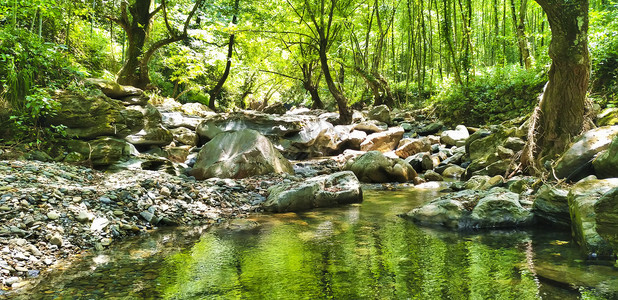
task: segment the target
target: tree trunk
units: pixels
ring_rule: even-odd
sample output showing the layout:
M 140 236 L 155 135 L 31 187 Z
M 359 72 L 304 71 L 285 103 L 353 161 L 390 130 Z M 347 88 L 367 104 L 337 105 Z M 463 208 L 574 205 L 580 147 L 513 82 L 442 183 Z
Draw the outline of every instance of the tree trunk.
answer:
M 328 88 L 332 95 L 335 99 L 337 103 L 340 117 L 338 121 L 342 124 L 350 124 L 352 121 L 352 116 L 348 108 L 347 104 L 348 100 L 338 88 L 335 84 L 330 71 L 328 63 L 327 54 L 327 45 L 328 41 L 324 38 L 321 38 L 319 48 L 319 56 L 324 77 L 327 84 Z
M 522 157 L 522 163 L 535 169 L 535 163 L 561 153 L 568 145 L 572 138 L 580 134 L 585 129 L 586 119 L 586 99 L 590 70 L 590 61 L 587 43 L 588 20 L 588 0 L 580 0 L 565 2 L 558 0 L 536 0 L 541 6 L 547 15 L 551 29 L 552 37 L 549 52 L 552 63 L 549 73 L 549 79 L 540 103 L 533 116 L 530 128 L 528 142 Z
M 224 72 L 214 88 L 209 92 L 209 108 L 214 111 L 215 109 L 215 104 L 216 100 L 220 97 L 220 95 L 222 88 L 226 81 L 229 75 L 231 67 L 231 63 L 233 52 L 233 48 L 235 40 L 235 35 L 231 33 L 229 40 L 227 58 L 226 66 Z M 236 16 L 233 17 L 233 23 L 236 19 Z
M 150 10 L 151 0 L 136 0 L 128 9 L 131 14 L 132 20 L 130 24 L 126 24 L 125 30 L 127 34 L 128 46 L 126 53 L 126 60 L 118 75 L 117 83 L 134 86 L 142 88 L 146 86 L 149 82 L 148 75 L 145 79 L 140 68 L 141 64 L 140 59 L 143 54 L 143 50 L 150 28 Z M 121 9 L 125 10 L 125 1 Z M 123 10 L 123 15 L 127 12 Z

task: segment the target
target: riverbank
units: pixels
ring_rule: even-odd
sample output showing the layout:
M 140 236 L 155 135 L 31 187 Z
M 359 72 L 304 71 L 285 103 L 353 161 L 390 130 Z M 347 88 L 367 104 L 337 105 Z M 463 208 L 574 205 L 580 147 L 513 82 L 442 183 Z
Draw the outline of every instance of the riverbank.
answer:
M 281 182 L 300 179 L 289 175 L 276 175 L 258 176 L 239 180 L 219 179 L 196 181 L 190 177 L 169 175 L 163 172 L 143 170 L 127 170 L 114 173 L 107 173 L 84 167 L 61 163 L 48 163 L 36 161 L 5 160 L 0 162 L 0 288 L 3 293 L 22 287 L 25 279 L 39 277 L 46 269 L 52 269 L 63 261 L 90 249 L 104 249 L 115 241 L 128 236 L 145 234 L 161 226 L 190 225 L 205 225 L 217 223 L 230 218 L 239 218 L 259 209 L 259 204 L 264 202 L 268 187 Z

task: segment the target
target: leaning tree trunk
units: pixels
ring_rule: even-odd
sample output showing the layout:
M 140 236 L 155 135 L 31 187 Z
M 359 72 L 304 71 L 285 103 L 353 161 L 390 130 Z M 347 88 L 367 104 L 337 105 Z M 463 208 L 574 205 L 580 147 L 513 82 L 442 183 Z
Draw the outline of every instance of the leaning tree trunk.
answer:
M 328 41 L 321 36 L 320 39 L 319 51 L 319 55 L 321 66 L 324 76 L 326 82 L 329 90 L 335 99 L 338 106 L 339 116 L 340 114 L 339 121 L 342 124 L 350 124 L 352 121 L 352 115 L 349 110 L 347 103 L 348 101 L 344 94 L 341 92 L 335 84 L 328 64 L 327 54 L 326 52 Z
M 552 37 L 549 52 L 552 62 L 549 74 L 549 79 L 540 103 L 533 115 L 528 138 L 528 142 L 522 157 L 522 163 L 536 171 L 536 163 L 545 159 L 549 159 L 565 150 L 572 138 L 578 135 L 585 129 L 586 119 L 586 99 L 590 70 L 590 61 L 587 43 L 588 20 L 588 0 L 577 0 L 566 2 L 559 0 L 536 0 L 547 14 L 551 29 Z

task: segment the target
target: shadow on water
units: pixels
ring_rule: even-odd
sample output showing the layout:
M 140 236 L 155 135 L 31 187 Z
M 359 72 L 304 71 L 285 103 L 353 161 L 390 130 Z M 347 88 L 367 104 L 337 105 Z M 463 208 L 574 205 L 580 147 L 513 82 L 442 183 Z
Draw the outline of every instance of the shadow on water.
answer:
M 302 213 L 256 214 L 246 220 L 235 220 L 203 231 L 198 228 L 162 231 L 149 237 L 124 242 L 108 250 L 85 257 L 69 269 L 52 273 L 32 290 L 15 298 L 32 299 L 540 299 L 579 299 L 581 295 L 576 286 L 593 286 L 593 290 L 584 290 L 584 295 L 602 292 L 618 287 L 618 272 L 615 268 L 582 261 L 567 232 L 533 230 L 523 231 L 488 231 L 472 233 L 458 233 L 440 229 L 422 228 L 396 216 L 439 196 L 438 188 L 428 189 L 411 188 L 391 191 L 365 190 L 365 201 L 361 204 L 329 209 L 320 209 Z

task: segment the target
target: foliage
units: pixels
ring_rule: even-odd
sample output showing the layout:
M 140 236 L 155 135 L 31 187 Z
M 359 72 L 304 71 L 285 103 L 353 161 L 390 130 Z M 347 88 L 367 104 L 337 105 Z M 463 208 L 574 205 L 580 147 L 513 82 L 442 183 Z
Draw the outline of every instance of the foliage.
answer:
M 537 99 L 546 81 L 545 72 L 527 71 L 515 66 L 491 69 L 485 73 L 477 76 L 475 81 L 471 81 L 467 87 L 460 86 L 448 82 L 442 86 L 439 93 L 431 99 L 438 117 L 446 123 L 451 125 L 462 124 L 475 126 L 490 123 L 500 122 L 530 113 L 537 103 Z
M 616 106 L 618 101 L 618 4 L 613 4 L 616 8 L 603 11 L 592 11 L 590 15 L 590 48 L 592 55 L 591 91 L 600 97 L 602 105 Z
M 15 140 L 33 142 L 35 146 L 40 147 L 44 139 L 52 137 L 55 133 L 62 132 L 61 128 L 44 128 L 43 123 L 44 119 L 57 111 L 57 105 L 48 94 L 47 90 L 65 86 L 71 81 L 81 76 L 80 72 L 73 67 L 70 61 L 63 52 L 62 47 L 56 44 L 43 42 L 35 35 L 25 30 L 17 29 L 0 32 L 0 81 L 1 85 L 0 92 L 0 101 L 4 101 L 10 111 L 10 115 L 2 120 L 3 125 L 8 126 Z

